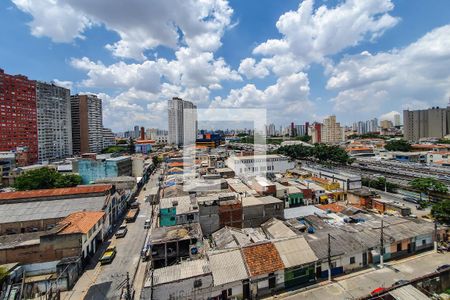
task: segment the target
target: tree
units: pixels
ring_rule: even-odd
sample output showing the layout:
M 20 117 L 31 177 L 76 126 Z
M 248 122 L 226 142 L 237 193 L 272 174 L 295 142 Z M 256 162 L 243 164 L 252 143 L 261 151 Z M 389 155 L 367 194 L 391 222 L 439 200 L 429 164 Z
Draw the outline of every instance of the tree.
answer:
M 126 140 L 122 139 L 123 140 L 118 140 L 116 144 L 119 145 L 126 145 L 128 142 Z
M 346 151 L 338 146 L 331 146 L 324 144 L 315 144 L 314 146 L 292 145 L 280 147 L 277 151 L 278 154 L 282 154 L 288 156 L 293 159 L 306 159 L 315 160 L 325 164 L 346 164 L 352 162 Z
M 362 178 L 362 185 L 365 186 L 379 190 L 384 191 L 386 186 L 386 188 L 387 192 L 394 192 L 398 187 L 398 185 L 387 181 L 385 177 L 379 177 L 375 179 Z
M 404 140 L 393 140 L 387 142 L 384 148 L 389 151 L 398 151 L 407 152 L 411 151 L 411 144 L 408 142 Z
M 450 200 L 444 200 L 433 205 L 431 210 L 431 214 L 436 221 L 442 224 L 445 224 L 450 225 Z
M 438 180 L 434 178 L 417 178 L 413 180 L 408 184 L 414 189 L 417 190 L 421 193 L 423 193 L 427 194 L 429 200 L 431 192 L 440 194 L 444 194 L 448 192 L 448 189 L 446 185 Z
M 152 160 L 153 164 L 155 167 L 159 165 L 161 161 L 161 159 L 156 155 L 152 157 Z
M 312 137 L 307 135 L 302 135 L 304 136 L 299 136 L 295 138 L 295 140 L 299 140 L 307 143 L 310 142 Z
M 25 190 L 48 189 L 60 187 L 72 187 L 81 184 L 82 180 L 80 176 L 75 174 L 70 174 L 64 175 L 57 172 L 56 170 L 47 168 L 41 168 L 32 170 L 18 176 L 15 181 L 14 186 L 16 189 L 21 191 Z

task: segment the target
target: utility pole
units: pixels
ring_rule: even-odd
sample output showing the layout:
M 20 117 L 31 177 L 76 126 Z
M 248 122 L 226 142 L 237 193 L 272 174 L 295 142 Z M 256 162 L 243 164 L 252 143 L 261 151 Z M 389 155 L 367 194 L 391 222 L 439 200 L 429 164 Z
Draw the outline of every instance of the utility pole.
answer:
M 384 225 L 383 221 L 385 221 L 382 218 L 381 222 L 381 226 L 380 243 L 381 247 L 380 250 L 380 267 L 383 268 L 384 266 L 384 233 L 383 229 Z
M 328 234 L 328 279 L 331 283 L 332 279 L 331 272 L 332 267 L 331 260 L 331 234 Z
M 126 282 L 127 296 L 127 300 L 131 300 L 130 282 L 129 281 L 129 274 L 127 271 L 126 276 Z

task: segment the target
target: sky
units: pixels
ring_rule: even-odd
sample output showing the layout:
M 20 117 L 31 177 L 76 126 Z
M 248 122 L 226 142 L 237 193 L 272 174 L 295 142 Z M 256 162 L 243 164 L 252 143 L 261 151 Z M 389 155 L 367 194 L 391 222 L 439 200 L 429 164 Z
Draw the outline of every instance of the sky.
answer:
M 72 93 L 94 93 L 103 99 L 104 126 L 117 131 L 129 130 L 135 125 L 148 127 L 167 128 L 167 100 L 176 96 L 194 102 L 201 108 L 238 108 L 237 113 L 245 120 L 245 108 L 267 109 L 267 122 L 280 125 L 318 121 L 334 113 L 342 124 L 374 118 L 393 119 L 393 115 L 405 109 L 419 109 L 434 106 L 447 106 L 450 96 L 450 1 L 446 0 L 306 0 L 302 1 L 284 0 L 164 0 L 7 0 L 0 2 L 0 67 L 10 74 L 23 74 L 34 80 L 51 81 L 71 89 Z

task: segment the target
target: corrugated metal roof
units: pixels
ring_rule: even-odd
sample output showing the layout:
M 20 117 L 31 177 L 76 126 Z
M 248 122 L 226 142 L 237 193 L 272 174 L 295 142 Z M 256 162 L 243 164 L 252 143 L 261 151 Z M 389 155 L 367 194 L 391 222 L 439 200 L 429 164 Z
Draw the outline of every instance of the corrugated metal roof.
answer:
M 284 211 L 284 215 L 285 219 L 297 218 L 312 215 L 318 214 L 323 215 L 325 214 L 324 211 L 312 205 L 308 205 L 310 206 L 302 206 L 293 208 L 285 209 Z
M 101 197 L 77 198 L 64 199 L 58 200 L 36 201 L 21 203 L 13 203 L 0 205 L 0 224 L 15 222 L 48 219 L 59 218 L 63 218 L 74 212 L 86 210 L 91 211 L 101 211 L 105 203 L 105 196 L 99 196 Z
M 282 238 L 293 237 L 297 235 L 294 231 L 293 231 L 286 225 L 280 220 L 276 219 L 277 218 L 273 218 L 260 225 L 261 226 L 267 235 L 272 238 Z
M 242 280 L 247 278 L 248 274 L 245 265 L 240 249 L 235 249 L 231 250 L 218 252 L 212 252 L 208 254 L 209 258 L 210 266 L 215 286 Z
M 288 239 L 285 240 L 275 241 L 274 244 L 286 268 L 308 264 L 317 261 L 318 259 L 309 245 L 303 237 L 296 237 Z
M 408 300 L 412 299 L 419 300 L 426 300 L 431 299 L 428 297 L 420 291 L 411 285 L 407 285 L 402 287 L 401 287 L 389 292 L 389 294 L 393 296 L 396 300 Z
M 194 277 L 205 275 L 211 272 L 208 263 L 207 259 L 198 259 L 200 260 L 185 261 L 179 264 L 163 268 L 155 269 L 153 275 L 153 281 L 154 285 L 158 285 L 171 282 Z

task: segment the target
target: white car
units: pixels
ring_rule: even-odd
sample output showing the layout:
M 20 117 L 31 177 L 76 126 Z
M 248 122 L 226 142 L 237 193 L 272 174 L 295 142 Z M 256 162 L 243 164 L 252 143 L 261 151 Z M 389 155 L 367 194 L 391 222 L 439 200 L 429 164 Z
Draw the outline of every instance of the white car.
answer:
M 150 219 L 146 219 L 144 224 L 144 228 L 147 229 L 151 227 L 151 220 Z

